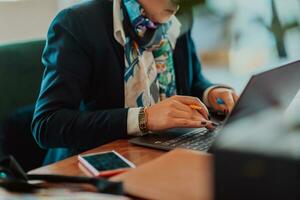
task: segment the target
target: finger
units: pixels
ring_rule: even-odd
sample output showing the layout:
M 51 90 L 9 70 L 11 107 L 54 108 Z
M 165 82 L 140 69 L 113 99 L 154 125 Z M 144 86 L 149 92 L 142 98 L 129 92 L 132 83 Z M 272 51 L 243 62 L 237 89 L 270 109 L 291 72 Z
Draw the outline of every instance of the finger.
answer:
M 225 104 L 219 104 L 218 102 L 218 98 L 212 98 L 214 99 L 210 101 L 210 103 L 214 110 L 221 112 L 226 113 L 226 108 Z
M 203 116 L 203 114 L 201 114 L 198 110 L 194 110 L 193 108 L 192 113 L 193 113 L 192 116 L 192 120 L 195 120 L 202 121 L 200 120 L 209 121 L 208 116 Z
M 208 121 L 208 118 L 207 118 L 200 113 L 200 112 L 196 110 L 192 110 L 192 115 L 190 116 L 193 116 L 189 119 L 196 121 Z
M 232 92 L 232 95 L 235 103 L 237 103 L 237 102 L 239 98 L 239 96 L 235 93 L 237 92 Z
M 228 92 L 224 93 L 222 96 L 222 98 L 224 102 L 226 107 L 227 113 L 229 112 L 229 114 L 232 110 L 234 106 L 235 102 L 233 98 L 233 94 L 232 96 L 231 92 L 226 93 Z
M 196 120 L 189 120 L 177 118 L 175 118 L 174 120 L 173 118 L 174 127 L 183 128 L 201 128 L 205 127 L 210 123 L 206 120 L 198 121 L 199 120 L 194 121 Z
M 216 127 L 212 124 L 214 123 L 210 122 L 206 125 L 206 128 L 210 130 L 214 130 Z
M 198 98 L 197 97 L 183 96 L 176 95 L 176 96 L 173 97 L 173 98 L 182 103 L 189 106 L 190 105 L 194 105 L 202 107 L 207 113 L 208 115 L 208 110 L 207 108 L 202 101 Z
M 172 98 L 184 104 L 189 106 L 191 105 L 195 105 L 201 107 L 203 111 L 201 111 L 204 116 L 208 116 L 209 114 L 209 112 L 207 108 L 204 104 L 205 103 L 202 103 L 200 99 L 196 97 L 185 96 L 181 96 L 177 95 L 173 97 Z
M 194 113 L 194 115 L 197 115 L 197 113 L 200 117 L 200 115 L 204 117 L 204 118 L 208 120 L 209 119 L 208 114 L 203 108 L 204 107 L 196 106 L 200 109 L 194 109 L 190 106 L 184 104 L 178 101 L 175 102 L 177 102 L 175 106 L 176 108 L 189 113 Z
M 199 113 L 208 120 L 209 119 L 209 115 L 206 111 L 206 110 L 203 109 L 203 107 L 196 106 L 194 105 L 190 105 L 190 108 L 193 110 L 198 112 Z
M 196 120 L 200 121 L 200 120 L 204 119 L 206 120 L 204 116 L 201 115 L 198 111 L 192 110 L 192 109 L 188 107 L 189 111 L 187 112 L 188 111 L 176 110 L 177 109 L 172 110 L 171 114 L 170 112 L 170 117 L 175 118 L 181 118 L 191 120 L 195 120 L 196 122 Z

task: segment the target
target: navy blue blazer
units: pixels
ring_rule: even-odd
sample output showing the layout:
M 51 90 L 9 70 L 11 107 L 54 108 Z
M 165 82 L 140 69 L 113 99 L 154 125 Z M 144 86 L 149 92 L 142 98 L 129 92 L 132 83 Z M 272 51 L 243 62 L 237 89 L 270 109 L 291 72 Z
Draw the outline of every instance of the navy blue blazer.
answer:
M 41 147 L 50 149 L 44 164 L 51 163 L 120 138 L 127 138 L 127 115 L 128 109 L 124 108 L 124 49 L 114 38 L 113 31 L 113 2 L 108 0 L 91 0 L 64 10 L 58 14 L 52 23 L 48 33 L 47 42 L 42 59 L 45 68 L 39 96 L 37 100 L 32 125 L 32 131 L 35 139 Z M 182 95 L 189 95 L 201 98 L 204 90 L 213 85 L 203 77 L 200 64 L 196 55 L 195 48 L 189 32 L 179 37 L 174 54 L 174 59 L 178 93 Z

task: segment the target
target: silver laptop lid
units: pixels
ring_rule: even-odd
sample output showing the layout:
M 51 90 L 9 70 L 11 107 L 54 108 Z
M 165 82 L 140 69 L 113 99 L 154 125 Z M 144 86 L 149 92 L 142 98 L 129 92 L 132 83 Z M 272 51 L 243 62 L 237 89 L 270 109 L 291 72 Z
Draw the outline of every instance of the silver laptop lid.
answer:
M 245 116 L 251 115 L 272 107 L 287 108 L 296 95 L 299 91 L 300 87 L 300 60 L 295 62 L 293 62 L 252 76 L 252 77 L 245 88 L 240 97 L 233 110 L 230 115 L 226 118 L 225 124 L 231 123 Z

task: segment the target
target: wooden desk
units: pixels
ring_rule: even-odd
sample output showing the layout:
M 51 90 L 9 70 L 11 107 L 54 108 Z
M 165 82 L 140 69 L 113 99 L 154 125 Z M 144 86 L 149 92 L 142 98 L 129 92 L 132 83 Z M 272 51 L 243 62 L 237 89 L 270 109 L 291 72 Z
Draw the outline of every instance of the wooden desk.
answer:
M 91 153 L 107 151 L 114 150 L 116 151 L 126 158 L 132 162 L 137 166 L 141 165 L 154 159 L 160 156 L 166 152 L 164 151 L 157 150 L 136 146 L 129 144 L 127 140 L 117 140 L 117 141 L 110 143 L 94 149 L 85 153 Z M 85 174 L 79 169 L 78 164 L 77 156 L 74 156 L 67 159 L 48 166 L 42 167 L 35 170 L 28 172 L 31 174 L 53 174 L 68 175 L 85 176 Z
M 196 199 L 209 200 L 213 199 L 212 194 L 212 157 L 207 154 L 202 154 L 196 151 L 196 155 L 188 155 L 184 154 L 180 159 L 182 161 L 174 165 L 174 159 L 167 161 L 168 165 L 163 169 L 156 172 L 156 177 L 150 174 L 146 174 L 140 169 L 145 169 L 145 166 L 152 169 L 156 169 L 157 167 L 153 167 L 150 165 L 145 165 L 137 171 L 142 176 L 138 176 L 138 181 L 134 178 L 125 179 L 124 187 L 126 192 L 132 195 L 145 198 L 145 194 L 141 189 L 137 189 L 136 185 L 146 188 L 150 188 L 150 192 L 147 192 L 149 198 L 152 198 L 160 196 L 160 199 L 169 199 L 171 193 L 173 195 L 172 199 L 183 199 L 178 195 L 184 193 L 185 197 L 187 192 L 192 197 L 197 197 L 188 199 Z M 93 153 L 114 150 L 138 166 L 139 166 L 155 159 L 166 153 L 165 151 L 156 150 L 132 145 L 126 140 L 119 140 L 86 152 L 87 153 Z M 74 176 L 85 176 L 85 174 L 79 169 L 78 164 L 77 156 L 72 157 L 54 164 L 31 171 L 30 174 L 57 174 Z M 151 185 L 161 185 L 160 189 L 164 187 L 164 190 L 153 190 Z M 193 163 L 193 170 L 187 170 L 189 165 L 188 163 Z M 184 181 L 184 185 L 180 180 L 184 180 L 187 178 L 192 181 Z M 160 181 L 162 177 L 168 177 L 164 181 Z M 173 179 L 172 184 L 168 181 Z M 91 188 L 84 188 L 84 190 L 88 190 Z M 146 177 L 145 180 L 139 177 Z M 155 163 L 151 161 L 152 166 Z M 174 178 L 174 174 L 176 174 L 175 181 Z M 192 176 L 192 180 L 188 178 Z M 77 186 L 81 189 L 82 186 Z M 146 183 L 147 187 L 144 187 Z M 177 168 L 173 166 L 178 166 Z

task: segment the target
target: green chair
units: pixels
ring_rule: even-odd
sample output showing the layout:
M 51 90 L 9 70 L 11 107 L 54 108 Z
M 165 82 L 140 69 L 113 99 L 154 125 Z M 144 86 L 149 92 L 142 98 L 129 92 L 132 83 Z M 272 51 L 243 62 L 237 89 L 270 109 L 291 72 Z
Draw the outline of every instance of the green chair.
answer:
M 19 161 L 25 170 L 29 170 L 41 165 L 46 151 L 41 149 L 36 143 L 31 133 L 30 125 L 33 113 L 35 101 L 39 92 L 43 68 L 41 61 L 41 57 L 45 42 L 44 40 L 40 40 L 36 41 L 17 43 L 4 45 L 0 45 L 0 156 L 11 154 Z

